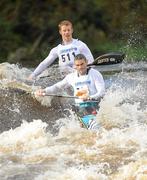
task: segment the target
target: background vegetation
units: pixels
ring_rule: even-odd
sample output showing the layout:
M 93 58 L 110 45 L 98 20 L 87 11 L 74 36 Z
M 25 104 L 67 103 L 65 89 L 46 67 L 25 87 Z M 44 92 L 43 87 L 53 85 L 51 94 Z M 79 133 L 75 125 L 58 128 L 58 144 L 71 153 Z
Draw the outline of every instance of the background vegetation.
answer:
M 67 19 L 72 21 L 74 25 L 74 37 L 80 39 L 86 43 L 93 53 L 94 57 L 106 52 L 121 51 L 126 53 L 129 60 L 146 60 L 147 54 L 147 41 L 146 36 L 147 22 L 146 18 L 147 6 L 147 1 L 145 0 L 88 0 L 81 1 L 77 0 L 2 0 L 0 2 L 0 62 L 20 63 L 26 66 L 35 66 L 47 56 L 50 50 L 60 42 L 60 37 L 58 33 L 58 23 L 62 20 Z

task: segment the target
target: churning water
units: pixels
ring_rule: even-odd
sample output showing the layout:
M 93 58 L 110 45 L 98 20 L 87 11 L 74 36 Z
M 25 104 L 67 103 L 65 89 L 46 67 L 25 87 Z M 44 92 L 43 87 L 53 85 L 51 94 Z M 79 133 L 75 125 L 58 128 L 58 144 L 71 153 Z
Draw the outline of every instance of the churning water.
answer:
M 104 76 L 107 89 L 106 93 L 100 104 L 100 109 L 96 119 L 101 125 L 99 131 L 95 132 L 81 128 L 78 121 L 70 111 L 69 104 L 71 103 L 69 99 L 61 98 L 42 97 L 38 98 L 29 93 L 33 90 L 39 88 L 39 86 L 45 86 L 50 85 L 58 81 L 58 72 L 49 69 L 50 77 L 40 79 L 32 84 L 25 84 L 24 81 L 30 72 L 30 70 L 6 63 L 0 65 L 0 88 L 1 86 L 0 102 L 0 180 L 12 180 L 17 179 L 32 180 L 143 180 L 147 179 L 147 89 L 147 71 L 143 67 L 147 67 L 147 63 L 127 64 L 122 64 L 114 70 L 114 66 L 110 66 L 98 67 Z M 135 67 L 140 67 L 137 71 Z M 112 72 L 107 73 L 108 69 Z

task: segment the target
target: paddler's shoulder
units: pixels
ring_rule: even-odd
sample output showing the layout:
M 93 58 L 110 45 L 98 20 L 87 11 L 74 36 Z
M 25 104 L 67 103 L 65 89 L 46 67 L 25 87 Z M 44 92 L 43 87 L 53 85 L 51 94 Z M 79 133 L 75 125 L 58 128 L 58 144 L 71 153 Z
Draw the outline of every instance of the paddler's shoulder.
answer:
M 77 39 L 73 39 L 72 42 L 72 44 L 79 45 L 83 44 L 83 42 L 81 40 Z
M 97 70 L 93 68 L 89 68 L 89 71 L 87 72 L 94 73 L 100 74 L 101 73 Z
M 77 77 L 77 71 L 75 69 L 74 71 L 66 75 L 66 78 L 71 78 L 74 79 L 72 78 Z

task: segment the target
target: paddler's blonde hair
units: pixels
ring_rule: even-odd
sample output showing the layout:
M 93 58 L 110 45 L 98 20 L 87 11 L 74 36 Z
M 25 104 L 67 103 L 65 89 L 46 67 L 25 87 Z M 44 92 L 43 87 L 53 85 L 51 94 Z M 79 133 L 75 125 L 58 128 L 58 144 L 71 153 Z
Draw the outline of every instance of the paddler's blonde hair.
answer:
M 72 22 L 68 20 L 64 20 L 62 21 L 58 24 L 59 31 L 60 29 L 61 31 L 61 27 L 64 26 L 62 25 L 69 26 L 69 25 L 73 28 Z

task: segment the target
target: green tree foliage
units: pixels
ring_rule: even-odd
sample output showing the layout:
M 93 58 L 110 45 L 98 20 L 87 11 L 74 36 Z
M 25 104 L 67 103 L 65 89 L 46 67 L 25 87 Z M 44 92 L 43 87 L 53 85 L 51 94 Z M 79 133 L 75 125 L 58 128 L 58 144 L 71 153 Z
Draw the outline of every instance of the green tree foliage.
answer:
M 145 17 L 147 10 L 145 0 L 124 0 L 120 1 L 114 0 L 86 0 L 82 1 L 76 0 L 27 0 L 24 1 L 20 0 L 1 0 L 0 3 L 0 61 L 6 61 L 6 59 L 11 62 L 23 61 L 27 63 L 34 62 L 38 63 L 38 61 L 46 56 L 51 48 L 59 43 L 60 39 L 58 32 L 58 23 L 64 19 L 68 19 L 72 21 L 74 25 L 74 37 L 82 40 L 87 43 L 94 54 L 96 54 L 109 49 L 106 44 L 110 43 L 113 51 L 113 43 L 124 41 L 127 43 L 139 43 L 144 46 L 146 42 L 145 37 L 145 30 L 147 26 Z

